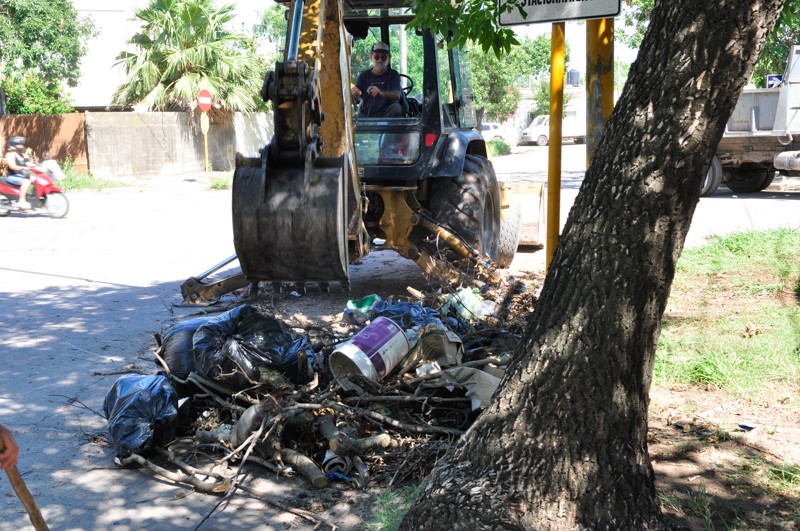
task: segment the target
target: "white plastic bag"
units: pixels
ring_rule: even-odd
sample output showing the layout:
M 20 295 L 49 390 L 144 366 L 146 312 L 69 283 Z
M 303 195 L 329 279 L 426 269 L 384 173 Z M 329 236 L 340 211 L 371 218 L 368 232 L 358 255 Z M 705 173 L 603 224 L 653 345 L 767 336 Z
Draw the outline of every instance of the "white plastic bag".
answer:
M 56 181 L 64 179 L 66 177 L 64 173 L 56 161 L 52 159 L 41 161 L 41 165 L 47 169 L 52 178 Z

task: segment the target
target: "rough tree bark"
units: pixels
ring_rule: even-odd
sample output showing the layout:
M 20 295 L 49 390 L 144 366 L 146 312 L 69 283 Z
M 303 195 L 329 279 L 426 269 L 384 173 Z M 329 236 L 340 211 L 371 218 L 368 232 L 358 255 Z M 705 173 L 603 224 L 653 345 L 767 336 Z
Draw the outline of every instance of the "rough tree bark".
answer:
M 708 165 L 741 90 L 782 7 L 784 0 L 657 1 L 645 39 L 567 221 L 524 342 L 492 403 L 423 484 L 421 496 L 406 515 L 401 530 L 592 529 L 669 529 L 659 509 L 646 441 L 649 392 L 656 343 L 678 256 L 681 252 Z

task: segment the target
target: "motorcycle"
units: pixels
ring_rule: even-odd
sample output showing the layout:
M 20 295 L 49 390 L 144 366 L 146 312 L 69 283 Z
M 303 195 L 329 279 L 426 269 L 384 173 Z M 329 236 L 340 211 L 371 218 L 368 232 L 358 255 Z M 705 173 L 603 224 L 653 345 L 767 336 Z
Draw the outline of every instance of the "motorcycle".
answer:
M 44 208 L 52 218 L 63 218 L 69 210 L 69 202 L 62 188 L 56 185 L 54 177 L 48 169 L 41 164 L 36 164 L 29 167 L 31 183 L 27 199 L 33 209 L 25 210 L 19 208 L 16 203 L 19 198 L 19 186 L 11 184 L 4 177 L 0 177 L 0 217 L 8 216 L 12 211 L 25 212 L 34 212 L 38 209 Z

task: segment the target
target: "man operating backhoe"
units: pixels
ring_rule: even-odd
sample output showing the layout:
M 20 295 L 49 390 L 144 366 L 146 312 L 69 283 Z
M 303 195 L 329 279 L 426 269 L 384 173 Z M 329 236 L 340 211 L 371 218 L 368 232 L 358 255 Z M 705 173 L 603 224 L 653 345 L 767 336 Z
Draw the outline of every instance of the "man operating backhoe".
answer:
M 375 42 L 371 48 L 370 59 L 373 65 L 371 69 L 360 72 L 356 84 L 351 90 L 353 98 L 361 98 L 359 117 L 400 117 L 403 113 L 401 102 L 402 92 L 399 73 L 389 66 L 390 54 L 389 46 L 383 42 Z

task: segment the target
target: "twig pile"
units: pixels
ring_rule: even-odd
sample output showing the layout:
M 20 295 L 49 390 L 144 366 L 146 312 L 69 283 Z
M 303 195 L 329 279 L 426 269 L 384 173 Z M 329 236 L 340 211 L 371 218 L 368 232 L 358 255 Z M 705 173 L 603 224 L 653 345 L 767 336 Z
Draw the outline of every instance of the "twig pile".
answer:
M 241 482 L 245 463 L 257 464 L 280 476 L 300 475 L 314 488 L 325 488 L 332 481 L 342 481 L 358 489 L 368 486 L 395 487 L 421 481 L 452 443 L 468 429 L 480 411 L 475 398 L 458 382 L 442 376 L 442 371 L 416 372 L 427 361 L 412 353 L 380 383 L 356 374 L 334 379 L 325 360 L 343 338 L 319 328 L 305 331 L 319 362 L 304 384 L 293 384 L 279 373 L 262 370 L 260 377 L 244 390 L 234 390 L 193 370 L 184 379 L 175 374 L 157 349 L 155 356 L 162 370 L 182 396 L 190 399 L 183 409 L 185 422 L 179 426 L 178 437 L 164 447 L 117 457 L 121 465 L 138 465 L 168 480 L 189 485 L 201 492 L 230 496 L 238 490 L 260 498 L 278 508 L 318 522 L 323 520 L 311 513 L 291 507 Z M 466 332 L 461 335 L 464 350 L 459 368 L 503 370 L 511 358 L 524 324 L 522 313 L 515 310 L 515 305 L 526 305 L 525 314 L 531 309 L 536 294 L 517 283 L 483 290 L 499 304 L 495 315 L 470 323 L 457 319 Z M 437 297 L 426 294 L 424 304 L 436 304 Z

